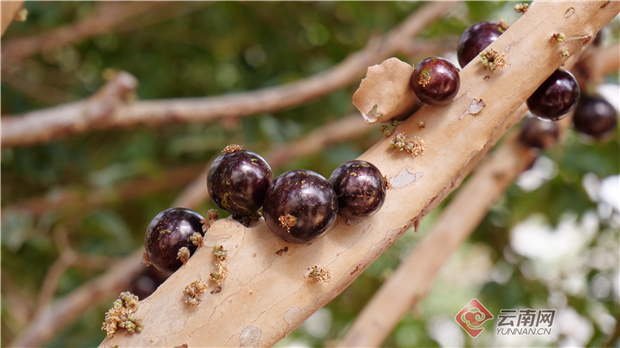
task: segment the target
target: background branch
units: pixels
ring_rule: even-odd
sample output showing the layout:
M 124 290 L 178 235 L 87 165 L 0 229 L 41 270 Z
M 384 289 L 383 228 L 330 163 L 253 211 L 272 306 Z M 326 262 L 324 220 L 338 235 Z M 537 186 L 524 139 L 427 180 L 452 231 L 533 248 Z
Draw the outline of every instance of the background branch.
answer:
M 84 124 L 83 105 L 79 102 L 48 109 L 30 112 L 23 115 L 2 117 L 2 146 L 23 146 L 61 138 L 71 135 L 98 129 L 130 127 L 141 124 L 153 126 L 174 122 L 208 122 L 223 117 L 238 117 L 261 113 L 278 111 L 302 104 L 310 100 L 323 96 L 357 81 L 368 66 L 376 63 L 396 53 L 400 47 L 455 4 L 451 2 L 434 2 L 426 5 L 408 17 L 397 27 L 379 40 L 372 40 L 364 50 L 352 54 L 339 64 L 321 73 L 293 83 L 247 92 L 212 97 L 167 99 L 155 101 L 141 101 L 120 106 L 102 122 Z
M 137 28 L 136 23 L 139 23 L 142 17 L 153 18 L 153 14 L 160 9 L 165 9 L 162 13 L 175 14 L 174 7 L 179 8 L 178 3 L 170 2 L 148 1 L 146 2 L 102 2 L 97 4 L 95 10 L 88 16 L 73 23 L 39 34 L 9 40 L 3 43 L 2 56 L 2 67 L 3 73 L 12 65 L 40 52 L 50 50 L 79 42 L 85 39 L 116 31 L 124 25 L 130 25 L 133 29 Z M 205 6 L 205 2 L 196 2 L 192 7 Z M 147 12 L 151 16 L 144 16 Z M 125 30 L 131 29 L 128 26 Z

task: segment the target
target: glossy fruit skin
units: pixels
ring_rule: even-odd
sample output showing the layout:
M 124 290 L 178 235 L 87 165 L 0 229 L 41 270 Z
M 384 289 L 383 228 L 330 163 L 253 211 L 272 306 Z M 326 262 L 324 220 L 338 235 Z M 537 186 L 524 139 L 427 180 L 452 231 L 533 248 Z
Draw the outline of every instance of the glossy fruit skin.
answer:
M 345 163 L 336 168 L 329 178 L 329 181 L 334 190 L 338 199 L 339 210 L 338 214 L 350 220 L 360 220 L 368 217 L 376 213 L 383 205 L 385 200 L 387 187 L 385 179 L 378 168 L 369 162 L 361 160 L 354 160 Z
M 144 246 L 146 256 L 153 266 L 166 275 L 170 275 L 183 265 L 176 255 L 181 247 L 188 247 L 191 256 L 197 248 L 191 241 L 190 238 L 194 233 L 198 232 L 202 234 L 202 227 L 204 218 L 196 212 L 185 208 L 171 208 L 163 211 L 156 215 L 147 227 Z
M 458 70 L 449 60 L 439 57 L 429 57 L 420 62 L 414 69 L 411 79 L 411 87 L 416 95 L 422 102 L 433 105 L 443 105 L 452 101 L 458 92 L 460 85 L 460 76 Z
M 617 127 L 618 117 L 616 110 L 606 99 L 597 96 L 583 95 L 580 100 L 575 110 L 573 118 L 573 123 L 576 130 L 581 133 L 596 138 L 601 138 L 610 133 Z
M 483 21 L 475 24 L 466 29 L 460 37 L 457 47 L 457 55 L 459 64 L 463 68 L 473 59 L 478 55 L 489 45 L 497 39 L 502 33 L 500 23 L 495 21 Z
M 338 201 L 335 193 L 328 181 L 318 173 L 308 170 L 298 169 L 288 171 L 282 174 L 275 179 L 268 189 L 263 210 L 266 223 L 270 230 L 277 236 L 287 242 L 300 244 L 307 243 L 322 235 L 334 224 L 338 210 Z M 280 221 L 285 217 L 291 217 L 296 221 L 288 227 Z
M 547 149 L 557 142 L 559 135 L 559 128 L 556 122 L 542 120 L 536 117 L 530 117 L 523 120 L 521 126 L 519 137 L 519 141 L 526 146 L 541 149 Z
M 241 216 L 246 216 L 256 214 L 263 204 L 266 191 L 273 178 L 272 170 L 264 158 L 254 152 L 243 150 L 239 150 L 229 153 L 223 153 L 214 160 L 208 172 L 207 185 L 209 194 L 216 205 L 229 213 Z
M 579 86 L 574 76 L 569 71 L 558 69 L 550 76 L 549 76 L 527 100 L 527 105 L 531 113 L 541 118 L 549 120 L 556 121 L 568 116 L 568 113 L 576 107 L 579 98 L 580 92 Z

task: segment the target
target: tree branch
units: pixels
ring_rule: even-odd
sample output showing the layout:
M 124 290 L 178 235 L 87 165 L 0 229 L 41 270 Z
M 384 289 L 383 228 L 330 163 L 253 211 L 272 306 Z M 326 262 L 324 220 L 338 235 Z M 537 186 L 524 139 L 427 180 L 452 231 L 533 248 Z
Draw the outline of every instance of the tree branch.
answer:
M 431 211 L 452 191 L 457 187 L 480 159 L 495 143 L 505 130 L 504 123 L 546 78 L 564 62 L 557 45 L 550 44 L 550 34 L 563 31 L 569 38 L 593 35 L 620 11 L 620 2 L 535 2 L 526 13 L 489 47 L 505 53 L 508 64 L 500 71 L 490 72 L 481 68 L 479 56 L 461 71 L 461 90 L 453 102 L 443 107 L 425 106 L 397 128 L 398 132 L 420 136 L 427 144 L 424 155 L 413 158 L 389 148 L 389 139 L 382 140 L 360 157 L 373 163 L 391 180 L 400 175 L 409 178 L 409 182 L 389 191 L 385 204 L 376 215 L 354 226 L 340 219 L 325 236 L 308 245 L 288 245 L 272 235 L 262 220 L 248 229 L 230 219 L 220 220 L 213 225 L 205 237 L 205 247 L 199 248 L 187 264 L 179 269 L 148 298 L 142 301 L 135 314 L 145 327 L 141 333 L 131 335 L 120 332 L 104 340 L 100 346 L 177 346 L 183 344 L 225 346 L 271 346 L 300 324 L 315 311 L 339 294 L 372 262 L 409 228 Z M 185 286 L 198 279 L 208 280 L 215 261 L 211 247 L 217 244 L 228 250 L 228 276 L 217 293 L 209 294 L 199 306 L 189 309 L 182 299 Z M 317 265 L 331 274 L 331 282 L 317 283 L 308 278 L 308 268 Z M 478 113 L 460 118 L 469 108 L 473 100 L 483 100 L 486 106 Z M 583 44 L 580 40 L 566 42 L 571 53 L 578 52 Z M 427 128 L 420 130 L 416 125 L 424 120 Z M 289 250 L 280 255 L 276 252 L 285 247 Z M 172 321 L 168 318 L 183 318 Z
M 380 288 L 360 313 L 339 343 L 338 347 L 380 346 L 405 314 L 413 309 L 426 296 L 442 266 L 449 258 L 467 239 L 487 214 L 490 208 L 521 173 L 528 169 L 540 153 L 537 149 L 527 148 L 518 142 L 518 133 L 513 133 L 501 146 L 483 160 L 467 182 L 459 190 L 450 203 L 443 211 L 435 224 L 407 258 L 402 261 L 398 268 Z M 600 66 L 600 61 L 608 61 L 607 54 L 609 47 L 603 50 L 590 46 L 579 58 L 579 62 L 570 61 L 563 67 L 572 69 L 583 64 Z M 616 63 L 615 67 L 611 64 L 597 71 L 600 75 L 589 75 L 588 78 L 599 81 L 606 75 L 620 67 L 620 60 L 614 59 Z M 572 115 L 558 122 L 560 142 L 565 139 L 566 134 L 572 123 Z M 521 119 L 528 109 L 524 104 L 518 111 L 514 120 Z M 580 83 L 582 90 L 590 82 L 584 79 Z M 617 42 L 613 47 L 619 48 Z
M 325 95 L 354 82 L 367 67 L 397 52 L 400 47 L 442 14 L 454 4 L 450 2 L 430 3 L 409 16 L 403 23 L 387 34 L 380 40 L 370 42 L 364 50 L 349 55 L 345 60 L 328 70 L 294 83 L 247 92 L 212 97 L 167 99 L 155 101 L 142 101 L 120 106 L 102 122 L 94 123 L 84 123 L 82 103 L 78 102 L 53 108 L 30 112 L 23 115 L 2 117 L 2 146 L 23 146 L 61 138 L 71 135 L 98 129 L 115 128 L 125 128 L 141 124 L 153 126 L 174 122 L 207 122 L 224 117 L 240 117 L 265 112 L 273 112 L 296 106 Z
M 83 19 L 71 24 L 54 29 L 41 34 L 21 38 L 17 38 L 9 40 L 3 44 L 2 55 L 2 69 L 3 71 L 13 64 L 42 51 L 48 50 L 82 41 L 87 38 L 92 37 L 106 33 L 112 28 L 135 17 L 141 16 L 154 10 L 159 7 L 170 5 L 170 2 L 115 2 L 113 3 L 100 3 L 92 14 Z
M 86 100 L 62 105 L 39 112 L 34 112 L 26 116 L 21 117 L 17 116 L 13 117 L 9 116 L 2 117 L 2 146 L 8 146 L 23 144 L 30 144 L 34 142 L 49 141 L 67 133 L 77 133 L 106 124 L 116 111 L 124 105 L 129 94 L 133 92 L 137 86 L 137 81 L 133 75 L 120 71 L 114 77 L 92 96 Z
M 536 157 L 536 153 L 518 143 L 517 138 L 513 136 L 487 158 L 475 172 L 443 211 L 438 221 L 422 240 L 417 245 L 414 251 L 407 257 L 367 304 L 339 343 L 338 347 L 367 347 L 380 346 L 403 316 L 414 307 L 428 292 L 436 276 L 443 265 L 476 228 L 491 206 L 522 171 L 528 168 Z M 527 110 L 521 110 L 521 115 Z

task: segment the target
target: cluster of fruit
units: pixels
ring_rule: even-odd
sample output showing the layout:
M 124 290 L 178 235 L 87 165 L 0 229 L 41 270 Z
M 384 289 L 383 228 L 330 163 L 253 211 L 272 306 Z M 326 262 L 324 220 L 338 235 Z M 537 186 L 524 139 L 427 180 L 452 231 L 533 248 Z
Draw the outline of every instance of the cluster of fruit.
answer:
M 617 127 L 617 113 L 614 107 L 606 100 L 599 96 L 580 93 L 580 87 L 572 73 L 562 69 L 557 69 L 546 79 L 526 101 L 528 108 L 537 118 L 528 118 L 522 123 L 520 138 L 521 142 L 528 146 L 539 148 L 546 148 L 557 140 L 560 133 L 556 123 L 544 121 L 558 121 L 569 115 L 574 109 L 573 120 L 574 127 L 579 133 L 599 139 L 610 133 Z M 499 37 L 505 29 L 505 25 L 495 21 L 484 21 L 475 24 L 465 30 L 458 43 L 457 53 L 459 64 L 463 67 Z M 592 44 L 597 46 L 601 40 L 598 34 Z
M 384 203 L 387 187 L 385 178 L 376 166 L 364 160 L 352 160 L 337 167 L 328 180 L 316 172 L 300 169 L 287 171 L 274 179 L 271 168 L 264 158 L 254 152 L 243 150 L 239 145 L 228 145 L 213 162 L 207 175 L 207 187 L 214 204 L 231 214 L 233 219 L 245 224 L 259 218 L 261 208 L 267 226 L 278 238 L 291 243 L 307 243 L 324 234 L 335 223 L 337 214 L 350 221 L 362 220 L 376 213 Z M 179 255 L 180 249 L 187 248 L 190 255 L 197 249 L 196 234 L 203 235 L 203 224 L 205 220 L 201 215 L 191 210 L 182 208 L 172 208 L 159 213 L 148 226 L 145 239 L 145 259 L 163 273 L 171 274 L 182 265 Z

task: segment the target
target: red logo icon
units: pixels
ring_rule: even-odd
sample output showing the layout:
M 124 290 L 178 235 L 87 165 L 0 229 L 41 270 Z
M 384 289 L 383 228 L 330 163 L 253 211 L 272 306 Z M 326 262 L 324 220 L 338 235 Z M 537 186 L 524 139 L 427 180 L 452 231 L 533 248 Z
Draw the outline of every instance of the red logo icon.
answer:
M 476 299 L 472 299 L 455 317 L 456 322 L 472 337 L 475 338 L 485 329 L 481 327 L 487 320 L 493 319 L 493 315 Z

